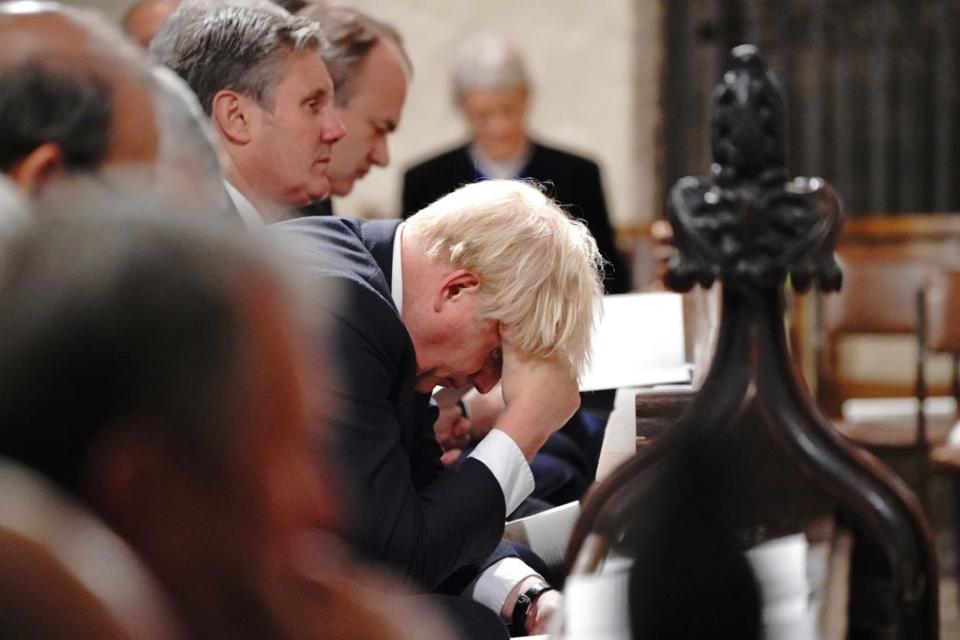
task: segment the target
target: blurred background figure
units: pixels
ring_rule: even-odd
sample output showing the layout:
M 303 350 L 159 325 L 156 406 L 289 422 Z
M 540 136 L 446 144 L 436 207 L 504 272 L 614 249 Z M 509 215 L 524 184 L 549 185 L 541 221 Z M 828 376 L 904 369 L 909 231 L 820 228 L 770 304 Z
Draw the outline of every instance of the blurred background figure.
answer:
M 307 3 L 297 14 L 316 22 L 327 42 L 320 52 L 335 86 L 334 110 L 346 129 L 346 134 L 334 145 L 329 175 L 332 196 L 345 196 L 350 193 L 356 181 L 362 179 L 373 166 L 386 167 L 390 160 L 387 139 L 398 127 L 412 72 L 412 66 L 400 35 L 393 27 L 357 10 L 343 7 L 329 7 L 320 3 Z M 310 215 L 330 215 L 334 212 L 329 198 L 304 208 L 304 213 Z
M 403 216 L 407 217 L 459 186 L 483 179 L 506 179 L 531 178 L 549 185 L 549 193 L 574 217 L 583 219 L 594 236 L 606 264 L 604 284 L 607 293 L 623 293 L 630 290 L 629 272 L 617 250 L 608 216 L 599 169 L 596 163 L 576 155 L 547 146 L 533 139 L 527 129 L 526 115 L 532 91 L 525 65 L 517 50 L 501 36 L 482 32 L 467 40 L 456 54 L 453 72 L 454 99 L 469 127 L 471 138 L 469 142 L 431 158 L 409 169 L 404 176 L 402 202 Z
M 28 194 L 35 195 L 60 176 L 95 172 L 120 166 L 147 167 L 156 160 L 159 137 L 152 97 L 152 79 L 144 57 L 115 30 L 95 14 L 50 3 L 8 2 L 0 4 L 0 170 Z
M 173 13 L 180 4 L 180 0 L 143 0 L 132 5 L 128 10 L 122 21 L 123 30 L 132 38 L 145 49 L 168 16 Z

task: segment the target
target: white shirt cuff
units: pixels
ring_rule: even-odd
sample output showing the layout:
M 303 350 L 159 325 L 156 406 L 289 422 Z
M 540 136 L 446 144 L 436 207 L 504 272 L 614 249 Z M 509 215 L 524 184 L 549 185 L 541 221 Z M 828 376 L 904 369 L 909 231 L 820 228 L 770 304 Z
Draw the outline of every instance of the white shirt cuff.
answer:
M 508 557 L 497 562 L 489 567 L 464 591 L 464 595 L 495 612 L 499 615 L 510 592 L 519 582 L 530 576 L 538 576 L 540 575 L 517 557 Z
M 493 474 L 502 489 L 506 505 L 505 517 L 516 509 L 523 500 L 531 494 L 534 489 L 534 479 L 528 463 L 516 443 L 505 433 L 497 429 L 492 429 L 481 441 L 470 455 L 487 466 Z

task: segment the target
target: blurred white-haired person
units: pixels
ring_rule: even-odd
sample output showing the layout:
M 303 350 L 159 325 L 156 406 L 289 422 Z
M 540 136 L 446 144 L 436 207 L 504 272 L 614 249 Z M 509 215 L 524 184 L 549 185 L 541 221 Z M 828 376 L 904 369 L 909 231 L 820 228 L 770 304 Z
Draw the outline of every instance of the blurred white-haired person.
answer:
M 454 101 L 468 127 L 470 139 L 413 166 L 404 174 L 402 206 L 405 217 L 463 184 L 490 179 L 532 179 L 547 185 L 549 193 L 571 217 L 583 220 L 596 242 L 604 263 L 603 290 L 613 295 L 631 290 L 629 271 L 615 244 L 598 165 L 593 161 L 542 142 L 531 133 L 527 118 L 533 92 L 529 71 L 519 50 L 501 35 L 480 32 L 466 40 L 454 56 L 452 79 Z M 517 515 L 579 499 L 594 475 L 607 417 L 614 401 L 612 391 L 583 394 L 582 407 L 563 431 L 552 437 L 532 464 L 537 486 L 531 499 Z M 482 438 L 496 419 L 501 406 L 489 400 L 497 394 L 480 397 L 467 396 L 471 425 L 469 438 L 450 438 L 449 446 L 465 450 Z M 438 434 L 446 433 L 449 419 L 458 425 L 456 412 L 445 422 L 438 423 Z
M 454 101 L 468 125 L 470 140 L 421 162 L 406 171 L 403 183 L 402 210 L 407 217 L 460 185 L 484 179 L 514 179 L 527 178 L 552 185 L 550 194 L 573 217 L 584 220 L 596 240 L 606 264 L 604 282 L 606 293 L 623 293 L 630 290 L 629 272 L 616 248 L 605 199 L 598 165 L 587 158 L 543 144 L 529 132 L 527 114 L 533 91 L 527 67 L 518 49 L 499 34 L 479 33 L 466 40 L 454 57 L 452 80 Z

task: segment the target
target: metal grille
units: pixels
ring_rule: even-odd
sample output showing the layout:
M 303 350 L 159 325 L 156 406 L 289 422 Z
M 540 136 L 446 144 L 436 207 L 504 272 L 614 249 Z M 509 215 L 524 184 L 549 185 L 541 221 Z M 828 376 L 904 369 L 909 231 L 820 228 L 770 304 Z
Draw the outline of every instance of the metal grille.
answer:
M 848 216 L 880 215 L 897 212 L 960 211 L 960 102 L 957 31 L 960 3 L 955 0 L 663 0 L 666 55 L 663 72 L 664 143 L 662 196 L 679 176 L 703 171 L 710 164 L 708 121 L 710 94 L 732 47 L 745 42 L 757 44 L 782 85 L 788 112 L 789 167 L 793 175 L 821 175 L 833 183 L 844 202 Z

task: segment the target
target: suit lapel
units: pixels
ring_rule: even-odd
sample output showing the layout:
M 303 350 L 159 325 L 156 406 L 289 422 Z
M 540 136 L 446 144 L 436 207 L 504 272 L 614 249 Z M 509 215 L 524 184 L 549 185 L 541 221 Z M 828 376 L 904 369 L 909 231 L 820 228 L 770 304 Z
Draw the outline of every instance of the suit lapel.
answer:
M 408 350 L 404 357 L 409 359 L 402 368 L 406 370 L 400 388 L 404 390 L 400 392 L 401 399 L 398 399 L 398 413 L 407 416 L 400 423 L 412 426 L 405 430 L 403 440 L 405 449 L 409 451 L 415 449 L 414 441 L 423 436 L 420 432 L 421 428 L 427 428 L 427 437 L 432 439 L 432 426 L 437 416 L 437 410 L 429 404 L 430 395 L 416 392 L 413 388 L 416 371 L 416 363 L 414 347 L 409 335 L 404 328 Z M 361 239 L 384 274 L 388 287 L 392 287 L 393 250 L 397 229 L 402 220 L 377 220 L 363 222 L 360 227 Z
M 369 251 L 383 273 L 388 287 L 392 287 L 393 247 L 397 228 L 402 221 L 398 220 L 375 220 L 362 222 L 359 229 L 362 242 Z

